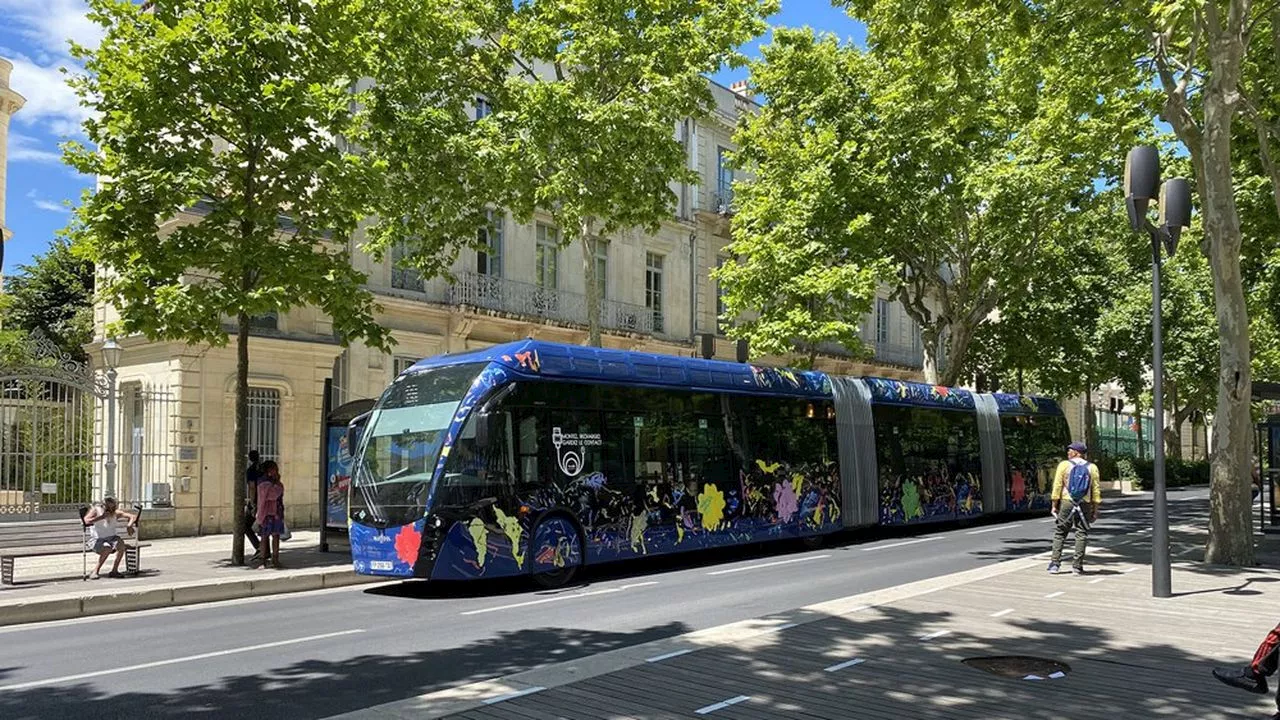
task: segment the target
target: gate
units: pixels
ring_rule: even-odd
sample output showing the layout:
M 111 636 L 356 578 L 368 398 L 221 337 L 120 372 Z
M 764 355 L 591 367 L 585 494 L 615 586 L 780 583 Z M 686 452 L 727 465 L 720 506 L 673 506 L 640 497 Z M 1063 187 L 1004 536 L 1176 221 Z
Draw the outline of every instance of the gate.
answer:
M 111 392 L 106 379 L 97 375 L 91 366 L 62 351 L 40 330 L 31 333 L 19 364 L 0 365 L 0 521 L 35 520 L 74 514 L 79 507 L 91 501 L 94 470 L 100 464 L 94 441 L 95 412 Z

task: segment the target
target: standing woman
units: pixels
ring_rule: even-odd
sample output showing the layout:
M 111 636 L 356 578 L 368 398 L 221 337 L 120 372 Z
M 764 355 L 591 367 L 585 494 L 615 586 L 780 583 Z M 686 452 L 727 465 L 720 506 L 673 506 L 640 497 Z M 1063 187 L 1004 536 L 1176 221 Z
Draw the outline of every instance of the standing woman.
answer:
M 257 483 L 257 503 L 256 520 L 264 546 L 263 551 L 264 556 L 269 553 L 272 566 L 278 569 L 282 568 L 279 558 L 279 545 L 281 536 L 284 531 L 284 517 L 283 488 L 277 463 L 273 461 L 267 461 L 262 466 L 262 473 Z M 267 562 L 264 557 L 262 568 L 266 568 Z

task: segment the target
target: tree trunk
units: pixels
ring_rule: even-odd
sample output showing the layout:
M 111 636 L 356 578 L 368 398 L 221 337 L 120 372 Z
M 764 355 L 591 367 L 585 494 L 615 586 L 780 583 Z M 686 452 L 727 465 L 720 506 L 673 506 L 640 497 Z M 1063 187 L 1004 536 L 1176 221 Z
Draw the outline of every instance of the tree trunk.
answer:
M 940 378 L 940 384 L 951 387 L 958 386 L 968 348 L 971 343 L 976 327 L 963 321 L 950 324 L 951 331 L 947 336 L 947 344 L 948 348 L 946 368 L 941 369 Z
M 1137 436 L 1136 455 L 1139 460 L 1145 460 L 1145 449 L 1142 408 L 1138 399 L 1134 397 L 1133 402 L 1135 414 L 1135 427 Z
M 595 259 L 597 247 L 597 240 L 593 231 L 593 221 L 589 218 L 582 221 L 580 232 L 580 238 L 583 251 L 584 273 L 586 284 L 586 304 L 588 331 L 588 345 L 595 347 L 602 347 L 601 332 L 601 298 L 599 294 L 599 281 Z
M 1204 96 L 1204 124 L 1201 162 L 1204 176 L 1202 186 L 1204 227 L 1208 240 L 1207 252 L 1213 274 L 1216 317 L 1219 325 L 1220 365 L 1217 403 L 1215 412 L 1211 480 L 1209 534 L 1205 558 L 1208 563 L 1242 566 L 1254 564 L 1254 553 L 1251 524 L 1249 445 L 1251 436 L 1250 399 L 1251 392 L 1249 327 L 1240 267 L 1240 224 L 1234 197 L 1231 157 L 1231 131 L 1238 101 L 1237 88 L 1242 50 L 1240 38 L 1229 31 L 1211 37 L 1212 69 Z
M 1091 452 L 1096 452 L 1098 449 L 1098 440 L 1096 430 L 1096 420 L 1092 397 L 1092 384 L 1087 382 L 1088 386 L 1085 391 L 1085 414 L 1084 441 L 1086 445 Z
M 248 429 L 247 424 L 248 414 L 249 331 L 250 317 L 242 310 L 237 317 L 237 368 L 235 410 L 235 426 L 233 476 L 233 506 L 234 530 L 232 554 L 232 564 L 239 566 L 244 564 L 244 544 L 246 524 L 245 520 Z M 250 285 L 247 271 L 242 282 L 242 286 Z
M 1166 377 L 1165 384 L 1166 389 L 1167 406 L 1171 411 L 1171 421 L 1164 429 L 1162 439 L 1164 443 L 1166 458 L 1182 460 L 1181 424 L 1186 408 L 1179 412 L 1177 384 Z
M 922 326 L 921 332 L 922 338 L 922 369 L 926 383 L 937 385 L 940 381 L 938 362 L 940 330 L 932 324 L 927 326 Z

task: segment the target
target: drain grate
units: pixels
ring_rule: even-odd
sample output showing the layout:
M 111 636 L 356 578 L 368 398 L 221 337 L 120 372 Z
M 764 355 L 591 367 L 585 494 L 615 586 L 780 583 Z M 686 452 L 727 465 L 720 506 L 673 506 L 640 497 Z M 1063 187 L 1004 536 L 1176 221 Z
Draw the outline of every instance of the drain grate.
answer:
M 1070 667 L 1065 663 L 1050 659 L 1028 656 L 995 656 L 971 658 L 961 660 L 966 666 L 1009 679 L 1035 681 L 1063 679 L 1070 671 Z

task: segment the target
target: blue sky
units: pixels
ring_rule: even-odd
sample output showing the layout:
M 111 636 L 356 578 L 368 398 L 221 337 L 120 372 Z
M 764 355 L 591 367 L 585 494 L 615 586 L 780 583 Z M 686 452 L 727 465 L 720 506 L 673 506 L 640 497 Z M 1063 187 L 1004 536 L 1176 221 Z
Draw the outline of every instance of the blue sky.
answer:
M 67 38 L 94 46 L 101 33 L 85 16 L 84 0 L 0 0 L 0 55 L 15 64 L 10 86 L 27 99 L 25 107 L 13 117 L 10 126 L 6 225 L 15 232 L 4 252 L 4 272 L 6 276 L 44 250 L 70 218 L 66 203 L 78 203 L 82 191 L 93 186 L 93 178 L 82 176 L 60 162 L 59 143 L 70 138 L 80 138 L 79 127 L 84 115 L 59 68 L 76 66 L 68 51 Z M 865 37 L 864 28 L 824 0 L 782 0 L 782 11 L 770 19 L 773 25 L 794 26 L 807 25 L 862 44 Z M 713 78 L 726 85 L 747 76 L 745 68 L 717 73 Z M 744 49 L 755 56 L 761 44 L 769 42 L 767 34 Z

